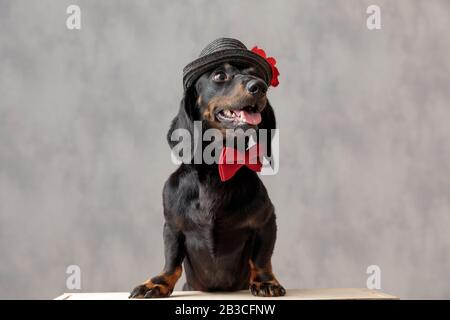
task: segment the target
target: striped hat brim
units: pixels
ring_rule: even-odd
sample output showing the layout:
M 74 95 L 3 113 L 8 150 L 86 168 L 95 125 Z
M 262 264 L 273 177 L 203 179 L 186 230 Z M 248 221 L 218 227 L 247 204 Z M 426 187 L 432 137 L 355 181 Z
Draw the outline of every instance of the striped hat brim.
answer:
M 245 49 L 231 48 L 233 49 L 225 49 L 205 54 L 188 64 L 183 70 L 183 86 L 186 91 L 202 74 L 215 68 L 223 63 L 234 63 L 238 65 L 248 65 L 257 68 L 263 76 L 263 79 L 269 86 L 272 78 L 272 69 L 268 62 L 261 56 L 249 50 Z

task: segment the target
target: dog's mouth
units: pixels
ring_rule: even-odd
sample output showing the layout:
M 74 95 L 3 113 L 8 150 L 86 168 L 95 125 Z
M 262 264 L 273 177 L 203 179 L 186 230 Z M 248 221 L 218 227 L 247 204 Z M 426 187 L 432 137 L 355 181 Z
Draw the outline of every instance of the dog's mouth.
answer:
M 221 122 L 232 124 L 236 126 L 244 124 L 253 125 L 258 125 L 261 121 L 261 113 L 257 111 L 256 107 L 252 106 L 247 106 L 237 109 L 223 109 L 216 112 L 215 115 L 216 119 Z

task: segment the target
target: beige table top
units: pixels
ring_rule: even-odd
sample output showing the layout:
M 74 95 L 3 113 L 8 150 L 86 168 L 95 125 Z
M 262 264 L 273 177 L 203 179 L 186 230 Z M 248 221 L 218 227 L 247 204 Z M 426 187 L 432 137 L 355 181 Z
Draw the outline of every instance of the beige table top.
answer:
M 168 298 L 157 299 L 162 300 L 166 299 L 173 300 L 268 300 L 272 299 L 281 300 L 371 300 L 378 299 L 387 300 L 399 299 L 396 297 L 376 290 L 372 290 L 364 288 L 321 288 L 319 289 L 287 289 L 287 294 L 283 297 L 272 298 L 254 297 L 248 290 L 233 292 L 217 292 L 217 293 L 193 291 L 176 291 Z M 104 292 L 102 293 L 65 293 L 55 299 L 56 300 L 128 300 L 129 292 Z M 151 301 L 156 299 L 143 299 L 146 301 Z

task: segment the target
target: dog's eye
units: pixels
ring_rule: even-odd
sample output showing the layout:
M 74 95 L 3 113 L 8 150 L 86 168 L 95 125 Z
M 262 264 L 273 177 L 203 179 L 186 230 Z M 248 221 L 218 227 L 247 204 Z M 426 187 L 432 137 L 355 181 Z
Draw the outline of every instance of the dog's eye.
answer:
M 213 80 L 216 82 L 223 82 L 228 80 L 228 76 L 225 72 L 221 71 L 216 72 L 213 76 Z

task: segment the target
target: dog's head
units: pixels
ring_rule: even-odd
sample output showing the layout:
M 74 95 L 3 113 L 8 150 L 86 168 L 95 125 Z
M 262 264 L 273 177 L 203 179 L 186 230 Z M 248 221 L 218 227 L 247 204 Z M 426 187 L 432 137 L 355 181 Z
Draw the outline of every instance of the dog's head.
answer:
M 268 87 L 266 83 L 262 80 L 262 76 L 258 74 L 256 69 L 252 67 L 241 67 L 227 63 L 224 63 L 216 68 L 203 74 L 195 83 L 195 104 L 201 119 L 206 122 L 207 126 L 215 128 L 225 132 L 225 129 L 233 129 L 240 128 L 245 130 L 249 128 L 258 128 L 262 121 L 262 113 L 268 104 L 266 95 Z
M 223 63 L 217 67 L 202 74 L 191 87 L 186 89 L 178 114 L 173 121 L 167 137 L 170 146 L 173 147 L 176 142 L 171 141 L 171 135 L 174 130 L 180 128 L 189 130 L 193 137 L 193 121 L 201 121 L 203 125 L 203 130 L 211 128 L 219 129 L 222 133 L 224 138 L 232 131 L 226 129 L 243 129 L 235 132 L 241 132 L 251 128 L 256 130 L 267 129 L 270 137 L 270 129 L 275 129 L 275 116 L 267 97 L 268 86 L 263 80 L 257 69 L 249 65 L 239 65 L 228 63 Z

